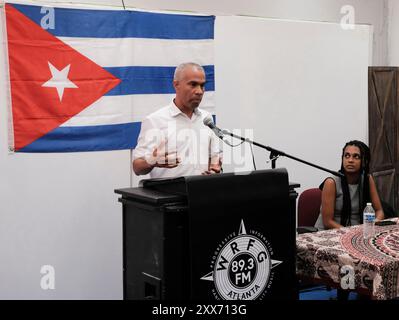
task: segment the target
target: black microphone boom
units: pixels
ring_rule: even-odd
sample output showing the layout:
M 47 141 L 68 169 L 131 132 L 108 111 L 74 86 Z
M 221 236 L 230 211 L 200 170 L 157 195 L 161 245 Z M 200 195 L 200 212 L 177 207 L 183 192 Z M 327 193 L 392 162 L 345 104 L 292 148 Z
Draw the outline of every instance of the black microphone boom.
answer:
M 321 167 L 315 164 L 298 158 L 290 155 L 284 152 L 256 142 L 249 139 L 241 137 L 237 135 L 226 130 L 219 129 L 213 122 L 212 117 L 206 116 L 203 121 L 205 125 L 211 129 L 219 138 L 223 140 L 223 142 L 227 142 L 224 138 L 225 135 L 228 135 L 234 138 L 240 139 L 241 141 L 249 143 L 266 150 L 270 152 L 270 158 L 278 156 L 283 156 L 301 162 L 310 166 L 330 173 L 338 177 L 344 178 L 344 176 L 342 173 Z M 275 161 L 276 160 L 272 161 L 273 169 L 275 168 Z M 229 143 L 227 144 L 232 146 Z
M 265 149 L 270 152 L 272 157 L 279 156 L 284 156 L 286 157 L 297 161 L 313 167 L 332 174 L 341 178 L 345 177 L 342 173 L 331 170 L 328 169 L 309 162 L 290 155 L 282 151 L 273 148 L 268 146 L 266 146 L 251 140 L 234 134 L 226 130 L 222 130 L 222 134 L 224 135 L 228 135 L 235 138 L 239 139 L 245 142 L 247 142 L 261 148 Z
M 273 157 L 280 156 L 284 156 L 305 164 L 316 168 L 330 173 L 336 176 L 343 178 L 344 176 L 342 173 L 330 170 L 309 162 L 290 155 L 282 151 L 261 144 L 251 140 L 234 134 L 226 130 L 222 130 L 215 125 L 211 116 L 206 116 L 203 120 L 204 125 L 208 126 L 216 135 L 226 143 L 228 141 L 224 139 L 226 135 L 239 139 L 244 142 L 247 142 L 261 148 L 265 149 L 271 153 L 270 156 Z M 275 166 L 274 161 L 273 164 L 273 169 Z

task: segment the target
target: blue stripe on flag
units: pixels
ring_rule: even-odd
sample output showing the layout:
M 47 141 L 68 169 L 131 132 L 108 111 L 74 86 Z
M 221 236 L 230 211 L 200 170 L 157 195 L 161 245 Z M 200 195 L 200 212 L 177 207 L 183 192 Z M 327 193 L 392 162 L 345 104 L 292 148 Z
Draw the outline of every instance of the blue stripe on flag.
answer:
M 65 37 L 117 38 L 146 38 L 169 39 L 214 39 L 214 16 L 200 16 L 190 15 L 168 14 L 124 10 L 123 11 L 105 10 L 71 9 L 65 8 L 54 8 L 54 29 L 47 29 L 47 31 L 56 36 Z M 46 7 L 38 6 L 11 4 L 17 9 L 36 23 L 41 26 L 41 21 L 48 21 L 47 12 Z
M 141 122 L 110 125 L 92 126 L 72 127 L 59 127 L 20 150 L 17 152 L 68 152 L 91 151 L 119 150 L 124 149 L 133 149 L 136 145 L 141 126 Z
M 173 85 L 173 78 L 175 67 L 137 67 L 108 67 L 104 68 L 118 78 L 122 80 L 120 84 L 107 93 L 108 96 L 138 94 L 169 94 L 175 92 Z M 209 66 L 204 66 L 207 81 L 205 87 L 205 91 L 215 91 L 214 69 L 214 65 Z

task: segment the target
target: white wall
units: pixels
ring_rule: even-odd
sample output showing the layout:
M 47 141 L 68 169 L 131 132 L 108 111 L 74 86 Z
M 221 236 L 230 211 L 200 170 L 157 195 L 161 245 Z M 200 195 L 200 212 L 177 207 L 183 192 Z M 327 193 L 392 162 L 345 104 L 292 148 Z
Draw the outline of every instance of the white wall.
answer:
M 373 49 L 371 65 L 388 65 L 388 24 L 395 21 L 395 17 L 399 17 L 399 13 L 391 14 L 390 8 L 397 7 L 397 0 L 249 0 L 245 1 L 241 0 L 204 0 L 200 1 L 194 0 L 124 0 L 125 7 L 155 10 L 176 10 L 189 11 L 219 15 L 240 15 L 308 21 L 335 22 L 340 22 L 345 14 L 341 12 L 341 8 L 348 5 L 353 6 L 355 13 L 355 24 L 368 24 L 373 26 L 374 30 L 372 45 Z M 86 4 L 93 4 L 114 7 L 122 7 L 122 0 L 69 0 L 67 3 L 77 4 L 81 3 Z M 40 3 L 66 3 L 66 0 L 44 0 Z M 22 2 L 22 0 L 12 0 L 15 2 Z
M 219 15 L 242 15 L 286 19 L 309 21 L 340 22 L 344 15 L 341 11 L 341 7 L 349 5 L 354 7 L 355 13 L 355 24 L 369 24 L 374 27 L 373 44 L 373 52 L 372 65 L 385 65 L 387 61 L 387 27 L 388 15 L 387 2 L 390 1 L 396 4 L 397 0 L 250 0 L 246 1 L 238 0 L 205 0 L 201 1 L 189 0 L 170 0 L 166 1 L 154 0 L 125 0 L 125 5 L 149 9 L 180 10 L 190 10 L 200 12 L 206 12 Z M 120 5 L 121 1 L 115 0 L 111 2 L 115 5 Z M 104 3 L 109 1 L 105 0 L 100 1 Z
M 340 153 L 343 145 L 352 138 L 367 141 L 367 76 L 369 36 L 369 26 L 357 26 L 355 30 L 343 30 L 339 24 L 328 23 L 300 22 L 243 17 L 218 17 L 216 24 L 216 102 L 219 125 L 229 129 L 253 129 L 253 139 L 294 156 L 333 170 L 338 170 L 340 166 Z M 299 190 L 318 186 L 324 178 L 329 174 L 287 158 L 280 158 L 277 162 L 277 167 L 287 167 L 291 181 L 298 182 L 303 186 Z M 271 164 L 266 164 L 269 155 L 267 151 L 255 147 L 257 168 L 270 168 Z M 252 165 L 250 154 L 247 148 L 247 168 L 251 169 Z M 229 171 L 240 168 L 231 165 L 226 167 Z M 226 160 L 231 148 L 225 147 Z
M 121 206 L 117 201 L 117 195 L 113 192 L 116 188 L 128 186 L 130 182 L 130 158 L 129 151 L 49 154 L 9 154 L 7 142 L 7 88 L 2 14 L 0 28 L 0 170 L 0 299 L 122 299 L 122 237 Z M 40 285 L 42 276 L 40 272 L 43 265 L 52 265 L 55 270 L 55 290 L 43 290 Z
M 394 0 L 389 0 L 388 10 L 389 14 L 389 18 L 387 19 L 388 23 L 388 61 L 387 65 L 392 66 L 399 66 L 399 2 Z
M 0 93 L 0 235 L 0 299 L 120 299 L 122 295 L 122 266 L 121 207 L 112 189 L 128 186 L 130 182 L 130 157 L 128 151 L 63 154 L 7 154 L 6 96 Z M 229 129 L 238 128 L 254 128 L 254 139 L 302 158 L 336 169 L 336 151 L 348 137 L 365 139 L 367 135 L 367 90 L 367 71 L 359 72 L 360 66 L 368 63 L 368 49 L 367 26 L 338 36 L 338 25 L 300 23 L 300 30 L 306 37 L 288 36 L 292 23 L 272 22 L 261 19 L 236 18 L 221 18 L 217 25 L 217 41 L 215 50 L 218 124 Z M 357 14 L 356 22 L 372 22 L 377 30 L 374 41 L 378 46 L 372 61 L 384 61 L 384 36 L 378 33 L 382 28 L 383 2 L 374 0 L 344 1 L 333 0 L 295 1 L 208 1 L 124 1 L 127 5 L 150 9 L 190 10 L 205 13 L 254 15 L 305 20 L 339 21 L 342 4 L 355 4 Z M 278 160 L 279 166 L 287 166 L 292 173 L 291 180 L 310 186 L 320 179 L 322 173 L 288 160 Z M 40 287 L 40 267 L 46 264 L 54 265 L 56 272 L 56 290 L 43 291 Z M 328 124 L 323 122 L 328 117 L 330 124 L 340 120 L 345 111 L 356 117 L 355 124 L 344 124 L 337 137 L 331 140 L 330 135 L 322 130 Z M 0 92 L 6 92 L 4 50 L 0 50 Z M 120 4 L 120 1 L 102 0 L 87 0 L 83 3 Z M 271 38 L 246 37 L 244 31 L 252 35 L 258 29 Z M 257 161 L 260 168 L 264 154 L 256 149 Z M 288 51 L 293 48 L 302 48 L 307 41 L 309 51 Z M 326 37 L 324 42 L 314 43 L 312 39 L 320 39 L 325 34 L 335 38 Z M 336 58 L 337 48 L 334 43 L 340 43 L 342 56 Z M 279 65 L 290 70 L 289 74 L 279 72 Z M 237 44 L 237 33 L 242 45 L 238 48 L 232 45 Z M 306 119 L 297 120 L 298 114 L 307 115 Z M 277 28 L 271 35 L 269 27 Z M 4 44 L 4 37 L 0 34 L 0 42 Z M 318 77 L 311 76 L 317 71 Z M 250 46 L 256 50 L 247 50 Z M 280 57 L 277 61 L 270 59 Z

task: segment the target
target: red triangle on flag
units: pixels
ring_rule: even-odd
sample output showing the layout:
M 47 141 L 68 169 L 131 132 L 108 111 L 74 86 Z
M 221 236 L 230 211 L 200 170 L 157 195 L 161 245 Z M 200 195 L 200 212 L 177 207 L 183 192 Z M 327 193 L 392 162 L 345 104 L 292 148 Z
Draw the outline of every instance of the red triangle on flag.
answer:
M 43 136 L 54 129 L 92 104 L 122 81 L 42 28 L 20 12 L 11 5 L 6 4 L 6 14 L 11 91 L 14 138 L 14 150 L 17 151 Z

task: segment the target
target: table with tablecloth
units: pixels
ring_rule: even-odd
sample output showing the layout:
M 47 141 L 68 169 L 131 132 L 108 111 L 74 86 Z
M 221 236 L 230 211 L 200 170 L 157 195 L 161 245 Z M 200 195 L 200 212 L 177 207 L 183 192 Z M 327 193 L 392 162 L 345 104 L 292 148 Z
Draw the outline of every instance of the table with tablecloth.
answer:
M 347 288 L 362 292 L 368 292 L 374 299 L 385 300 L 399 297 L 399 222 L 397 217 L 389 220 L 397 223 L 395 225 L 375 226 L 375 235 L 368 239 L 363 239 L 363 225 L 333 229 L 298 235 L 296 243 L 297 247 L 297 274 L 299 278 L 312 280 L 316 283 L 335 284 L 335 287 Z M 349 277 L 352 277 L 352 283 L 348 282 Z

